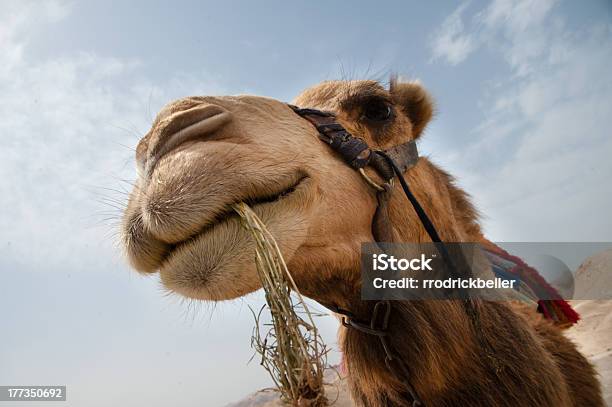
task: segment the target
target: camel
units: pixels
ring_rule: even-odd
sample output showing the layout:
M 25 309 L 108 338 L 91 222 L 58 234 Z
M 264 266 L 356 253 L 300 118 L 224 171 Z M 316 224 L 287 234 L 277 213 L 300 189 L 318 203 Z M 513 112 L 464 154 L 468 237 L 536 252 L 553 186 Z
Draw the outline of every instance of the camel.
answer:
M 170 291 L 196 300 L 221 301 L 239 298 L 260 288 L 253 259 L 255 245 L 230 207 L 241 200 L 252 206 L 276 238 L 300 293 L 324 304 L 335 304 L 367 322 L 375 302 L 360 300 L 360 244 L 373 241 L 371 223 L 378 203 L 374 189 L 318 139 L 318 131 L 283 102 L 258 96 L 197 96 L 176 100 L 163 108 L 135 150 L 139 177 L 129 199 L 123 222 L 123 244 L 132 267 L 143 273 L 159 272 L 162 284 Z M 409 378 L 386 366 L 382 344 L 373 336 L 341 325 L 339 335 L 352 397 L 357 405 L 373 407 L 410 405 L 408 381 L 426 406 L 604 406 L 594 368 L 557 327 L 537 314 L 532 307 L 512 302 L 474 301 L 479 321 L 474 321 L 459 300 L 395 301 L 388 330 L 390 343 L 407 367 Z M 432 98 L 419 82 L 392 81 L 388 87 L 371 80 L 353 81 L 327 81 L 305 90 L 291 103 L 336 113 L 338 123 L 373 147 L 384 149 L 420 137 L 435 111 Z M 483 238 L 477 212 L 468 195 L 458 187 L 452 177 L 423 156 L 404 175 L 445 242 L 480 242 Z M 391 195 L 388 212 L 396 235 L 404 242 L 427 242 L 429 237 L 401 192 Z M 370 178 L 378 180 L 376 172 L 365 169 Z

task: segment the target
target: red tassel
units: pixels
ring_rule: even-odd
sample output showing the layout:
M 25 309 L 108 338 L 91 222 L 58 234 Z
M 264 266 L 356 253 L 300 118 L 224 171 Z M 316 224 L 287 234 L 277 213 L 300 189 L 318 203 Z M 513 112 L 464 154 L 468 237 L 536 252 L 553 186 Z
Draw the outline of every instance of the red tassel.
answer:
M 573 309 L 569 303 L 562 298 L 555 288 L 550 285 L 535 269 L 527 264 L 520 258 L 510 254 L 492 242 L 486 241 L 485 245 L 486 249 L 511 262 L 517 265 L 509 271 L 516 274 L 522 279 L 525 280 L 532 289 L 538 294 L 544 292 L 542 296 L 554 299 L 546 300 L 539 300 L 538 303 L 540 312 L 548 319 L 554 320 L 556 324 L 563 325 L 570 325 L 576 323 L 580 318 L 579 314 Z

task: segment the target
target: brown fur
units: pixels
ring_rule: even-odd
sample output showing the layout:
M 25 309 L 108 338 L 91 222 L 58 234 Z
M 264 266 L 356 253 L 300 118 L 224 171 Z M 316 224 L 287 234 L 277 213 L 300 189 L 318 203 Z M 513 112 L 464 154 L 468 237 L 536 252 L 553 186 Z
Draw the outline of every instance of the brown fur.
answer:
M 142 169 L 138 184 L 133 191 L 124 218 L 124 242 L 130 262 L 141 272 L 160 271 L 162 281 L 168 289 L 193 298 L 212 300 L 236 298 L 259 288 L 253 263 L 254 244 L 229 209 L 233 203 L 245 200 L 251 203 L 276 237 L 301 292 L 317 300 L 349 309 L 364 320 L 371 314 L 373 303 L 360 300 L 359 250 L 362 242 L 372 241 L 371 223 L 376 205 L 375 192 L 352 170 L 319 141 L 315 129 L 280 102 L 261 97 L 239 96 L 235 97 L 191 97 L 172 103 L 162 110 L 151 129 L 138 146 L 137 157 Z M 521 304 L 476 301 L 471 314 L 457 301 L 394 302 L 390 325 L 392 346 L 410 369 L 410 381 L 427 406 L 489 406 L 493 405 L 566 406 L 603 406 L 595 370 L 560 330 Z M 434 111 L 431 98 L 419 84 L 393 81 L 388 91 L 375 81 L 325 82 L 303 92 L 293 103 L 336 112 L 338 119 L 350 132 L 366 140 L 370 145 L 385 148 L 421 136 Z M 478 242 L 482 237 L 476 212 L 467 195 L 454 184 L 453 178 L 423 157 L 405 176 L 445 241 Z M 406 379 L 387 369 L 379 340 L 354 330 L 340 329 L 340 343 L 345 353 L 349 381 L 356 403 L 374 407 L 405 405 Z M 427 234 L 399 191 L 391 199 L 390 216 L 400 240 L 410 242 L 428 241 Z M 375 100 L 393 107 L 393 115 L 388 121 L 373 123 L 363 116 L 365 106 Z M 201 119 L 203 131 L 194 139 L 174 136 L 202 116 L 204 110 L 224 113 L 223 120 Z M 163 154 L 157 154 L 174 141 L 188 140 Z

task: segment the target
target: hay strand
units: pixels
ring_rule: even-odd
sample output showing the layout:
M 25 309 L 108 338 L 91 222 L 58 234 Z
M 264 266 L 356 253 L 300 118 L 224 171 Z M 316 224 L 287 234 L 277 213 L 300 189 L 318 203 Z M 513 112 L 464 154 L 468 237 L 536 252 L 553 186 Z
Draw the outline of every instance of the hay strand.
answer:
M 261 331 L 261 317 L 265 306 L 257 313 L 253 312 L 256 323 L 253 333 L 252 346 L 261 356 L 261 365 L 267 370 L 280 393 L 281 400 L 290 405 L 316 407 L 329 405 L 324 395 L 323 378 L 327 351 L 314 323 L 313 318 L 290 273 L 274 238 L 259 217 L 244 203 L 239 203 L 233 207 L 240 217 L 244 227 L 251 233 L 256 244 L 255 258 L 257 271 L 265 293 L 266 303 L 271 315 L 272 324 L 265 324 L 270 329 L 263 335 Z

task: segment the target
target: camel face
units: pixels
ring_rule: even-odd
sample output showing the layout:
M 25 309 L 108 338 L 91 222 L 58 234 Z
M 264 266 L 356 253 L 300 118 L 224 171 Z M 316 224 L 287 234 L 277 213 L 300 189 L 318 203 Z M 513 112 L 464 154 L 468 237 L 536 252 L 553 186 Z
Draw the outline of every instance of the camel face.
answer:
M 239 297 L 260 288 L 254 263 L 254 244 L 230 206 L 241 201 L 249 203 L 268 226 L 276 238 L 297 282 L 309 280 L 314 272 L 321 278 L 354 268 L 359 261 L 360 242 L 372 241 L 371 222 L 377 204 L 374 191 L 326 145 L 319 140 L 317 130 L 282 102 L 262 97 L 236 96 L 232 97 L 190 97 L 176 101 L 164 107 L 137 148 L 136 157 L 139 169 L 139 178 L 131 194 L 123 222 L 123 243 L 129 259 L 135 269 L 146 273 L 159 271 L 162 282 L 167 289 L 192 298 L 208 300 L 221 300 Z M 431 115 L 431 102 L 418 84 L 399 84 L 389 90 L 372 81 L 326 82 L 303 92 L 294 102 L 302 107 L 312 107 L 336 112 L 339 121 L 356 136 L 362 137 L 372 146 L 387 147 L 417 137 Z

